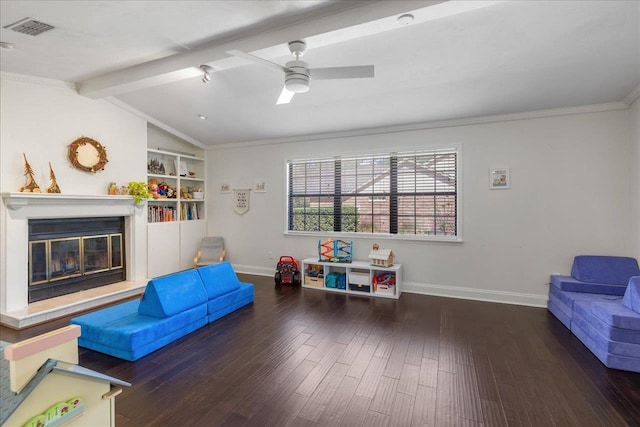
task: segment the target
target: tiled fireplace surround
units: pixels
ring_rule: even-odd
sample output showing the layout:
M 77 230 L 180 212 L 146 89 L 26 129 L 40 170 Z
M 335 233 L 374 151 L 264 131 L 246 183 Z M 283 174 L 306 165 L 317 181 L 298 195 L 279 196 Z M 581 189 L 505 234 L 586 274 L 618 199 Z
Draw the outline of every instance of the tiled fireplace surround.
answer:
M 20 329 L 59 317 L 95 307 L 142 293 L 146 282 L 146 232 L 145 209 L 134 205 L 130 196 L 79 196 L 54 194 L 2 193 L 2 207 L 3 211 L 0 238 L 2 256 L 0 260 L 0 323 L 15 329 Z M 28 304 L 28 219 L 95 217 L 107 216 L 120 216 L 125 218 L 125 248 L 127 271 L 127 281 Z

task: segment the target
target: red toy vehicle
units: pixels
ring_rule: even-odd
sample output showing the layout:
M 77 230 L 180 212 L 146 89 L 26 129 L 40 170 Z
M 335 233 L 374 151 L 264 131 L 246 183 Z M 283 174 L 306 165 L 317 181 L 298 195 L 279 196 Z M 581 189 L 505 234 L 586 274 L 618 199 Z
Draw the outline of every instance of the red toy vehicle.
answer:
M 276 267 L 276 272 L 274 277 L 276 286 L 280 286 L 282 284 L 292 284 L 295 286 L 300 286 L 301 282 L 300 264 L 298 260 L 290 256 L 281 256 Z

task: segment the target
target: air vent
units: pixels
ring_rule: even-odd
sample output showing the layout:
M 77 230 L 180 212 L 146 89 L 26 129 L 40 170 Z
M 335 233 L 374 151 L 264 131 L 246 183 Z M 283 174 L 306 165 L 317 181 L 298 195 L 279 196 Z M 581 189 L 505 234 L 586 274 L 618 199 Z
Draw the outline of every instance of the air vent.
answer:
M 34 20 L 31 18 L 25 18 L 12 24 L 8 25 L 3 28 L 8 29 L 21 33 L 29 35 L 36 36 L 44 32 L 55 28 L 54 26 L 38 21 Z

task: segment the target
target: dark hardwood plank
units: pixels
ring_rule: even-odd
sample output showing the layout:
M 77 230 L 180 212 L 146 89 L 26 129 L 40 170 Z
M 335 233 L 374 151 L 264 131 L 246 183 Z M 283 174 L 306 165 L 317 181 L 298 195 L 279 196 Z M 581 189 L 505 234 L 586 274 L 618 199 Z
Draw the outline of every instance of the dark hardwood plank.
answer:
M 417 392 L 417 389 L 420 377 L 420 367 L 409 363 L 405 363 L 402 370 L 399 383 L 397 389 L 398 392 L 407 394 L 413 396 L 415 396 Z
M 437 399 L 436 388 L 426 387 L 419 384 L 413 409 L 412 422 L 414 426 L 436 426 L 435 422 L 436 404 Z
M 327 407 L 330 401 L 347 373 L 348 366 L 340 363 L 335 363 L 331 369 L 300 411 L 297 418 L 303 418 L 314 422 L 317 421 L 322 413 Z
M 389 424 L 393 426 L 404 427 L 404 426 L 408 427 L 412 425 L 413 410 L 415 402 L 415 397 L 403 393 L 397 392 L 392 407 L 389 422 Z
M 388 360 L 377 357 L 373 357 L 370 362 L 358 385 L 355 395 L 366 397 L 372 399 L 374 396 L 379 382 L 381 378 Z
M 357 378 L 362 378 L 372 358 L 376 349 L 375 345 L 368 344 L 364 344 L 361 348 L 356 357 L 352 362 L 349 370 L 347 374 L 349 376 Z
M 437 387 L 438 367 L 438 361 L 436 360 L 426 358 L 422 358 L 422 362 L 420 368 L 418 384 L 425 386 L 435 388 Z
M 385 427 L 389 426 L 389 416 L 387 415 L 372 411 L 368 411 L 365 417 L 363 425 L 370 427 Z
M 391 413 L 392 404 L 395 397 L 399 381 L 399 380 L 383 376 L 380 380 L 373 399 L 369 409 L 376 412 L 388 415 Z
M 252 426 L 475 426 L 595 426 L 620 427 L 640 425 L 640 374 L 608 369 L 545 309 L 405 294 L 398 301 L 340 294 L 283 286 L 275 289 L 272 277 L 240 275 L 242 281 L 255 283 L 255 303 L 230 314 L 132 363 L 80 348 L 80 365 L 133 383 L 116 398 L 117 427 L 181 425 Z M 0 327 L 0 340 L 15 342 L 67 325 L 70 318 L 64 318 L 18 332 Z

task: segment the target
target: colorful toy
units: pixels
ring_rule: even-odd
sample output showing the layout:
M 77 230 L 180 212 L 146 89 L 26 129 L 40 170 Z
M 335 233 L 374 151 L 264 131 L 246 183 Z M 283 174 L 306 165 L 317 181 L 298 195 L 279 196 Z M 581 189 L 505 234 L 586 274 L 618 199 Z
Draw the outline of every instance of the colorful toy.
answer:
M 374 243 L 371 251 L 369 255 L 370 264 L 374 266 L 385 267 L 389 267 L 393 265 L 394 253 L 389 249 L 381 249 L 377 243 Z
M 323 266 L 319 265 L 311 264 L 306 266 L 308 267 L 307 268 L 306 275 L 310 277 L 322 277 L 323 275 Z
M 276 287 L 282 284 L 292 284 L 295 286 L 300 286 L 301 284 L 300 262 L 296 259 L 290 256 L 281 256 L 277 264 L 274 278 Z
M 388 289 L 396 284 L 396 276 L 394 272 L 382 272 L 374 275 L 373 279 L 374 291 L 378 292 L 378 289 Z
M 328 274 L 325 281 L 325 285 L 327 288 L 346 289 L 346 273 L 331 272 L 333 273 Z
M 318 240 L 318 261 L 348 263 L 352 262 L 352 252 L 353 242 L 349 242 L 341 240 L 334 240 L 330 238 L 323 242 Z
M 149 180 L 148 185 L 149 191 L 151 194 L 153 199 L 157 199 L 160 198 L 158 182 L 158 180 L 154 178 L 153 178 Z

